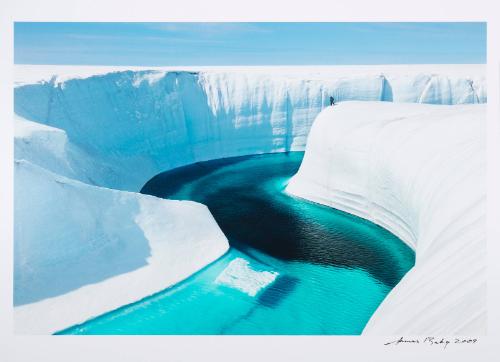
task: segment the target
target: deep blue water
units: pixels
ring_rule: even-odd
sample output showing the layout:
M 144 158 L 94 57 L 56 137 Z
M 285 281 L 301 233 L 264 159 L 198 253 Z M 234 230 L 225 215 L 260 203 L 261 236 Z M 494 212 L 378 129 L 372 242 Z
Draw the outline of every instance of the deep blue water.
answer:
M 155 177 L 146 184 L 141 192 L 170 199 L 193 200 L 206 204 L 230 241 L 231 249 L 226 255 L 180 284 L 140 301 L 61 332 L 63 334 L 359 334 L 385 296 L 414 264 L 414 252 L 399 239 L 382 228 L 367 221 L 339 211 L 290 196 L 284 192 L 287 182 L 297 171 L 303 156 L 302 152 L 287 153 L 240 157 L 199 163 L 163 173 Z M 215 283 L 215 279 L 234 258 L 244 258 L 253 270 L 279 272 L 275 281 L 253 297 L 237 289 Z

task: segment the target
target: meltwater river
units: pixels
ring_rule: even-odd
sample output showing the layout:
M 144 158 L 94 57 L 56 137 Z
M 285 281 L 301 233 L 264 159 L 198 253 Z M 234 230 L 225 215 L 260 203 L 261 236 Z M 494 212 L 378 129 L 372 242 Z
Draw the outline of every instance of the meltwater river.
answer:
M 145 185 L 141 192 L 165 198 L 196 201 L 207 205 L 231 244 L 231 249 L 221 258 L 181 283 L 142 300 L 63 331 L 59 334 L 292 334 L 336 334 L 353 335 L 360 334 L 371 316 L 387 294 L 414 264 L 415 253 L 399 239 L 384 229 L 358 217 L 287 195 L 284 190 L 288 181 L 297 171 L 303 156 L 303 151 L 231 158 L 199 163 L 169 171 L 156 176 Z M 234 259 L 247 261 L 251 270 L 277 273 L 276 279 L 253 296 L 233 287 L 215 282 Z

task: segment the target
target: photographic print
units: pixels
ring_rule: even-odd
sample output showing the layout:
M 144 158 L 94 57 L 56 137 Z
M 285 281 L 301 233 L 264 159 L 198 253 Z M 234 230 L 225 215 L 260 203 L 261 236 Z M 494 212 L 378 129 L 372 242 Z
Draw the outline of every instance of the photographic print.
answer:
M 14 223 L 13 292 L 14 333 L 18 335 L 242 335 L 483 336 L 486 332 L 486 92 L 486 22 L 175 22 L 153 23 L 91 22 L 15 22 L 14 26 Z

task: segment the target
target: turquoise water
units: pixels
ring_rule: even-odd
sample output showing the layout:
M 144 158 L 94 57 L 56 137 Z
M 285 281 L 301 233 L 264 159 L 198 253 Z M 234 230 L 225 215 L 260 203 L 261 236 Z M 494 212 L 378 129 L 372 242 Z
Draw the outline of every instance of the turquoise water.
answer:
M 131 305 L 126 306 L 61 332 L 61 334 L 318 334 L 334 334 L 355 335 L 361 332 L 371 316 L 387 294 L 414 264 L 414 253 L 400 240 L 385 230 L 371 223 L 348 214 L 287 195 L 284 190 L 289 179 L 296 173 L 303 156 L 301 152 L 241 157 L 205 162 L 177 169 L 158 175 L 145 185 L 141 192 L 172 199 L 187 199 L 205 203 L 230 241 L 231 248 L 227 254 L 180 284 Z M 244 258 L 253 270 L 279 273 L 275 281 L 253 297 L 233 287 L 214 282 L 234 258 Z

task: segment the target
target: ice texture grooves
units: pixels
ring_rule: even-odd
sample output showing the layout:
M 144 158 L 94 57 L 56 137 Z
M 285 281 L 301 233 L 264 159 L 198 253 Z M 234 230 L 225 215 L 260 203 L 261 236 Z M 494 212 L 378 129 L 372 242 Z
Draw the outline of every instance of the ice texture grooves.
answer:
M 485 68 L 480 65 L 395 66 L 220 68 L 181 70 L 164 69 L 146 70 L 123 70 L 106 74 L 114 68 L 83 69 L 78 71 L 70 67 L 51 67 L 39 74 L 30 67 L 16 67 L 15 112 L 24 118 L 64 130 L 71 142 L 80 148 L 101 166 L 85 173 L 95 184 L 135 192 L 153 176 L 166 170 L 200 161 L 242 155 L 304 149 L 308 132 L 317 114 L 329 104 L 329 97 L 333 96 L 337 102 L 353 100 L 427 103 L 443 104 L 482 103 L 486 101 Z M 46 79 L 38 83 L 33 79 Z
M 484 334 L 486 329 L 485 222 L 485 135 L 486 105 L 441 106 L 374 102 L 346 102 L 322 111 L 316 119 L 310 133 L 303 163 L 287 187 L 288 193 L 355 214 L 374 222 L 389 230 L 416 250 L 416 264 L 389 294 L 365 327 L 363 334 L 388 335 L 471 335 Z

